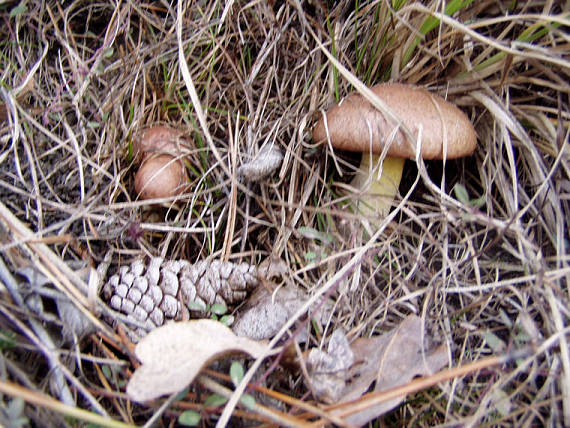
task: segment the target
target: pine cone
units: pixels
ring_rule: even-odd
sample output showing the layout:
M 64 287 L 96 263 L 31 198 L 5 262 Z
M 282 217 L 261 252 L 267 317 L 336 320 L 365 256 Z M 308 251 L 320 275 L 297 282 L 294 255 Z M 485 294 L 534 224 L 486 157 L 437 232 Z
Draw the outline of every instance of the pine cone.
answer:
M 111 276 L 103 288 L 112 308 L 123 313 L 145 327 L 137 331 L 142 334 L 162 325 L 169 319 L 178 320 L 190 318 L 189 304 L 194 302 L 204 307 L 216 303 L 224 304 L 228 307 L 245 299 L 247 293 L 259 284 L 258 270 L 255 266 L 244 263 L 238 264 L 216 260 L 199 262 L 192 264 L 184 260 L 164 260 L 160 258 L 152 258 L 146 267 L 143 260 L 134 261 L 130 266 L 122 266 L 117 274 Z

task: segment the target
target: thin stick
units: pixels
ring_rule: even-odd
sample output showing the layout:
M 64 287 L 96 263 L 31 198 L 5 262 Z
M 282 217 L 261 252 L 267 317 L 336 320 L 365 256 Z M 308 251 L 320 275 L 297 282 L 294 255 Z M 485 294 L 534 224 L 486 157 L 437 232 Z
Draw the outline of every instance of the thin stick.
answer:
M 276 422 L 281 426 L 300 427 L 307 428 L 311 425 L 296 418 L 294 418 L 286 414 L 269 408 L 255 402 L 250 410 L 255 412 L 271 420 Z M 233 391 L 219 384 L 209 377 L 202 375 L 197 380 L 206 388 L 229 399 L 232 395 Z
M 102 426 L 112 428 L 131 428 L 135 425 L 126 424 L 122 422 L 110 419 L 109 417 L 96 414 L 77 407 L 65 405 L 49 396 L 27 389 L 11 382 L 0 381 L 0 392 L 11 396 L 20 398 L 28 402 L 44 408 L 47 408 L 67 416 Z

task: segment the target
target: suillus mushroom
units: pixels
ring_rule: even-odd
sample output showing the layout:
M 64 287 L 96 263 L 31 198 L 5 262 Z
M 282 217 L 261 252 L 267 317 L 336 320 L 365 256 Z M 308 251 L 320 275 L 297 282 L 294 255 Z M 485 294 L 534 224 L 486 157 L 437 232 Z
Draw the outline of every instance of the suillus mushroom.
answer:
M 421 88 L 403 84 L 378 84 L 371 89 L 389 108 L 411 134 L 407 134 L 396 122 L 385 115 L 359 94 L 353 93 L 327 111 L 316 124 L 313 130 L 313 139 L 317 142 L 329 141 L 334 148 L 363 153 L 359 170 L 350 184 L 364 195 L 358 208 L 363 215 L 386 217 L 398 190 L 404 164 L 406 158 L 414 159 L 419 132 L 421 127 L 421 144 L 420 155 L 425 159 L 454 159 L 472 154 L 476 146 L 476 134 L 473 126 L 464 113 L 458 108 L 444 99 Z M 382 165 L 382 174 L 378 178 L 378 169 L 380 165 L 380 155 L 385 151 L 386 156 Z
M 175 196 L 183 192 L 186 188 L 186 184 L 187 180 L 183 163 L 174 157 L 169 155 L 158 155 L 147 158 L 136 173 L 134 182 L 135 190 L 140 199 L 150 199 L 170 197 Z
M 133 143 L 133 154 L 135 159 L 142 162 L 140 167 L 135 176 L 135 190 L 140 199 L 150 199 L 170 197 L 180 194 L 186 190 L 187 178 L 183 160 L 179 158 L 183 155 L 183 148 L 186 143 L 180 131 L 164 126 L 155 126 L 145 130 L 139 138 Z
M 139 138 L 135 139 L 133 146 L 133 156 L 135 159 L 139 157 L 143 159 L 149 155 L 154 153 L 169 154 L 175 156 L 180 153 L 185 142 L 180 131 L 163 125 L 158 125 L 145 129 L 142 133 Z

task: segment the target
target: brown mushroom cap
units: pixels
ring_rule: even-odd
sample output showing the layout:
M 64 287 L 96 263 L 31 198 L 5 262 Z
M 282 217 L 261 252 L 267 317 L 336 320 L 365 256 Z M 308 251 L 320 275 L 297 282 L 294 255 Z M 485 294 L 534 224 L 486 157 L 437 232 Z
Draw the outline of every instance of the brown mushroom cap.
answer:
M 183 163 L 172 156 L 168 155 L 160 155 L 147 158 L 142 164 L 135 177 L 135 190 L 141 199 L 151 199 L 169 197 L 177 195 L 183 192 L 187 189 L 187 179 Z
M 181 151 L 181 146 L 184 142 L 181 132 L 175 129 L 160 125 L 158 126 L 154 126 L 143 131 L 141 136 L 134 141 L 133 146 L 133 155 L 135 159 L 139 157 L 144 158 L 153 153 L 162 153 L 177 156 Z
M 472 124 L 464 113 L 452 104 L 424 89 L 402 84 L 378 84 L 370 89 L 385 103 L 410 131 L 413 136 L 417 138 L 419 126 L 423 126 L 421 151 L 423 159 L 443 159 L 444 131 L 447 137 L 447 158 L 450 159 L 470 155 L 476 147 L 476 134 Z M 329 110 L 326 114 L 327 125 L 332 145 L 336 148 L 349 151 L 380 153 L 396 125 L 394 121 L 386 117 L 363 97 L 356 93 L 350 95 Z M 416 141 L 409 141 L 402 130 L 398 130 L 388 152 L 388 156 L 410 158 L 415 158 Z M 318 142 L 325 141 L 327 136 L 324 124 L 324 118 L 321 118 L 313 129 L 313 139 Z

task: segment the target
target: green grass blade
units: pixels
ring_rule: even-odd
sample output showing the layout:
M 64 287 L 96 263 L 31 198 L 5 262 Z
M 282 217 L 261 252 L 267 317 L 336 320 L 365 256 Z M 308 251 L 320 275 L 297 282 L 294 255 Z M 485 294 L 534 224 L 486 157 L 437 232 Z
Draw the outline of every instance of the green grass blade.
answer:
M 546 35 L 552 29 L 559 28 L 562 24 L 559 22 L 550 22 L 545 24 L 537 23 L 530 26 L 526 29 L 517 37 L 516 41 L 524 43 L 531 43 Z M 472 70 L 461 74 L 457 78 L 459 79 L 467 75 L 472 72 L 479 72 L 495 64 L 505 58 L 507 54 L 506 52 L 499 52 L 491 57 L 474 66 Z M 570 20 L 570 14 L 565 17 Z
M 406 51 L 403 57 L 401 65 L 402 68 L 408 63 L 420 42 L 424 36 L 440 24 L 440 20 L 431 15 L 425 19 L 419 30 L 420 36 L 418 35 Z M 471 4 L 473 0 L 451 0 L 446 6 L 444 12 L 447 15 L 452 15 L 458 11 L 467 7 Z

